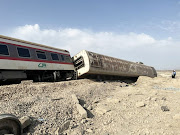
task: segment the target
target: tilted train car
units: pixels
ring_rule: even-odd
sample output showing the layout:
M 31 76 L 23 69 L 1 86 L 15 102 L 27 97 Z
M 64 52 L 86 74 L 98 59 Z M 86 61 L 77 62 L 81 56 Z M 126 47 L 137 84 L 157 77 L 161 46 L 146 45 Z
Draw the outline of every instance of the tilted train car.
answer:
M 73 57 L 74 64 L 76 71 L 77 69 L 77 74 L 79 78 L 94 78 L 99 77 L 107 79 L 113 78 L 111 79 L 116 79 L 119 77 L 132 77 L 136 78 L 140 76 L 144 76 L 155 77 L 157 76 L 156 70 L 152 67 L 137 63 L 127 61 L 111 57 L 95 53 L 84 50 L 83 50 Z
M 19 81 L 23 79 L 32 79 L 35 81 L 40 81 L 53 80 L 55 81 L 59 79 L 65 79 L 69 77 L 72 77 L 74 73 L 74 66 L 72 60 L 68 51 L 51 47 L 39 44 L 8 37 L 0 35 L 0 81 L 4 81 L 8 80 Z

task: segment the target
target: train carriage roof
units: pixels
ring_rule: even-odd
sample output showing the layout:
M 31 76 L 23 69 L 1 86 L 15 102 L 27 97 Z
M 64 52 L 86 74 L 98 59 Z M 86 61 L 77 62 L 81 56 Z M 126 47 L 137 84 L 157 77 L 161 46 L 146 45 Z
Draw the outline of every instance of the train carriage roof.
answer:
M 61 51 L 68 52 L 69 54 L 69 51 L 61 49 L 48 46 L 36 43 L 34 43 L 32 42 L 19 39 L 6 36 L 2 35 L 0 35 L 0 38 L 9 40 L 14 41 L 21 42 L 22 43 L 31 44 L 31 45 L 43 47 L 56 50 Z

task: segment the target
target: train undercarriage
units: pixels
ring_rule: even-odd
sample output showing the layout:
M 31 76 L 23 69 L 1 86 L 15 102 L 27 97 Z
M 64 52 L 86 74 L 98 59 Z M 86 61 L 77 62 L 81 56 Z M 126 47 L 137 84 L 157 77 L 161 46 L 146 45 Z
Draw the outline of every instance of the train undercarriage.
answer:
M 76 74 L 73 72 L 75 71 L 67 70 L 56 71 L 52 70 L 27 70 L 23 71 L 15 70 L 1 70 L 0 73 L 0 84 L 16 83 L 20 83 L 23 80 L 33 80 L 33 82 L 53 82 L 65 80 L 76 79 Z

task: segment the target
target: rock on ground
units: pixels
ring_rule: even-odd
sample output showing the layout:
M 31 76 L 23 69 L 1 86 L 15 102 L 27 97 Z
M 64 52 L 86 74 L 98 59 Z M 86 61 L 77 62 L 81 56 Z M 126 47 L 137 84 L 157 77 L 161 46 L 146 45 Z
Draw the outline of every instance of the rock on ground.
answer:
M 76 104 L 77 109 L 79 113 L 81 116 L 81 118 L 87 118 L 87 113 L 85 109 L 79 104 Z

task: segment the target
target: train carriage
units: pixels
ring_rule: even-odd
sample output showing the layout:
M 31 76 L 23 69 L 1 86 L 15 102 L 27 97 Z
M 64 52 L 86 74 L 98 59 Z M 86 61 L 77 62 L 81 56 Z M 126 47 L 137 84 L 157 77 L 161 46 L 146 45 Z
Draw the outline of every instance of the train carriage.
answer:
M 79 78 L 95 78 L 99 77 L 107 79 L 113 78 L 111 79 L 117 79 L 123 77 L 127 77 L 136 78 L 140 76 L 144 76 L 155 77 L 157 76 L 156 70 L 153 67 L 147 66 L 143 64 L 136 63 L 124 60 L 111 57 L 103 55 L 88 51 L 84 50 L 83 50 L 73 57 L 74 64 L 76 71 L 77 69 L 77 74 Z
M 8 37 L 0 35 L 0 81 L 6 81 L 8 80 L 19 81 L 23 79 L 32 79 L 35 81 L 54 81 L 62 79 L 64 80 L 71 77 L 72 78 L 74 74 L 74 67 L 70 54 L 67 50 L 59 49 L 39 44 L 26 41 L 18 39 Z

